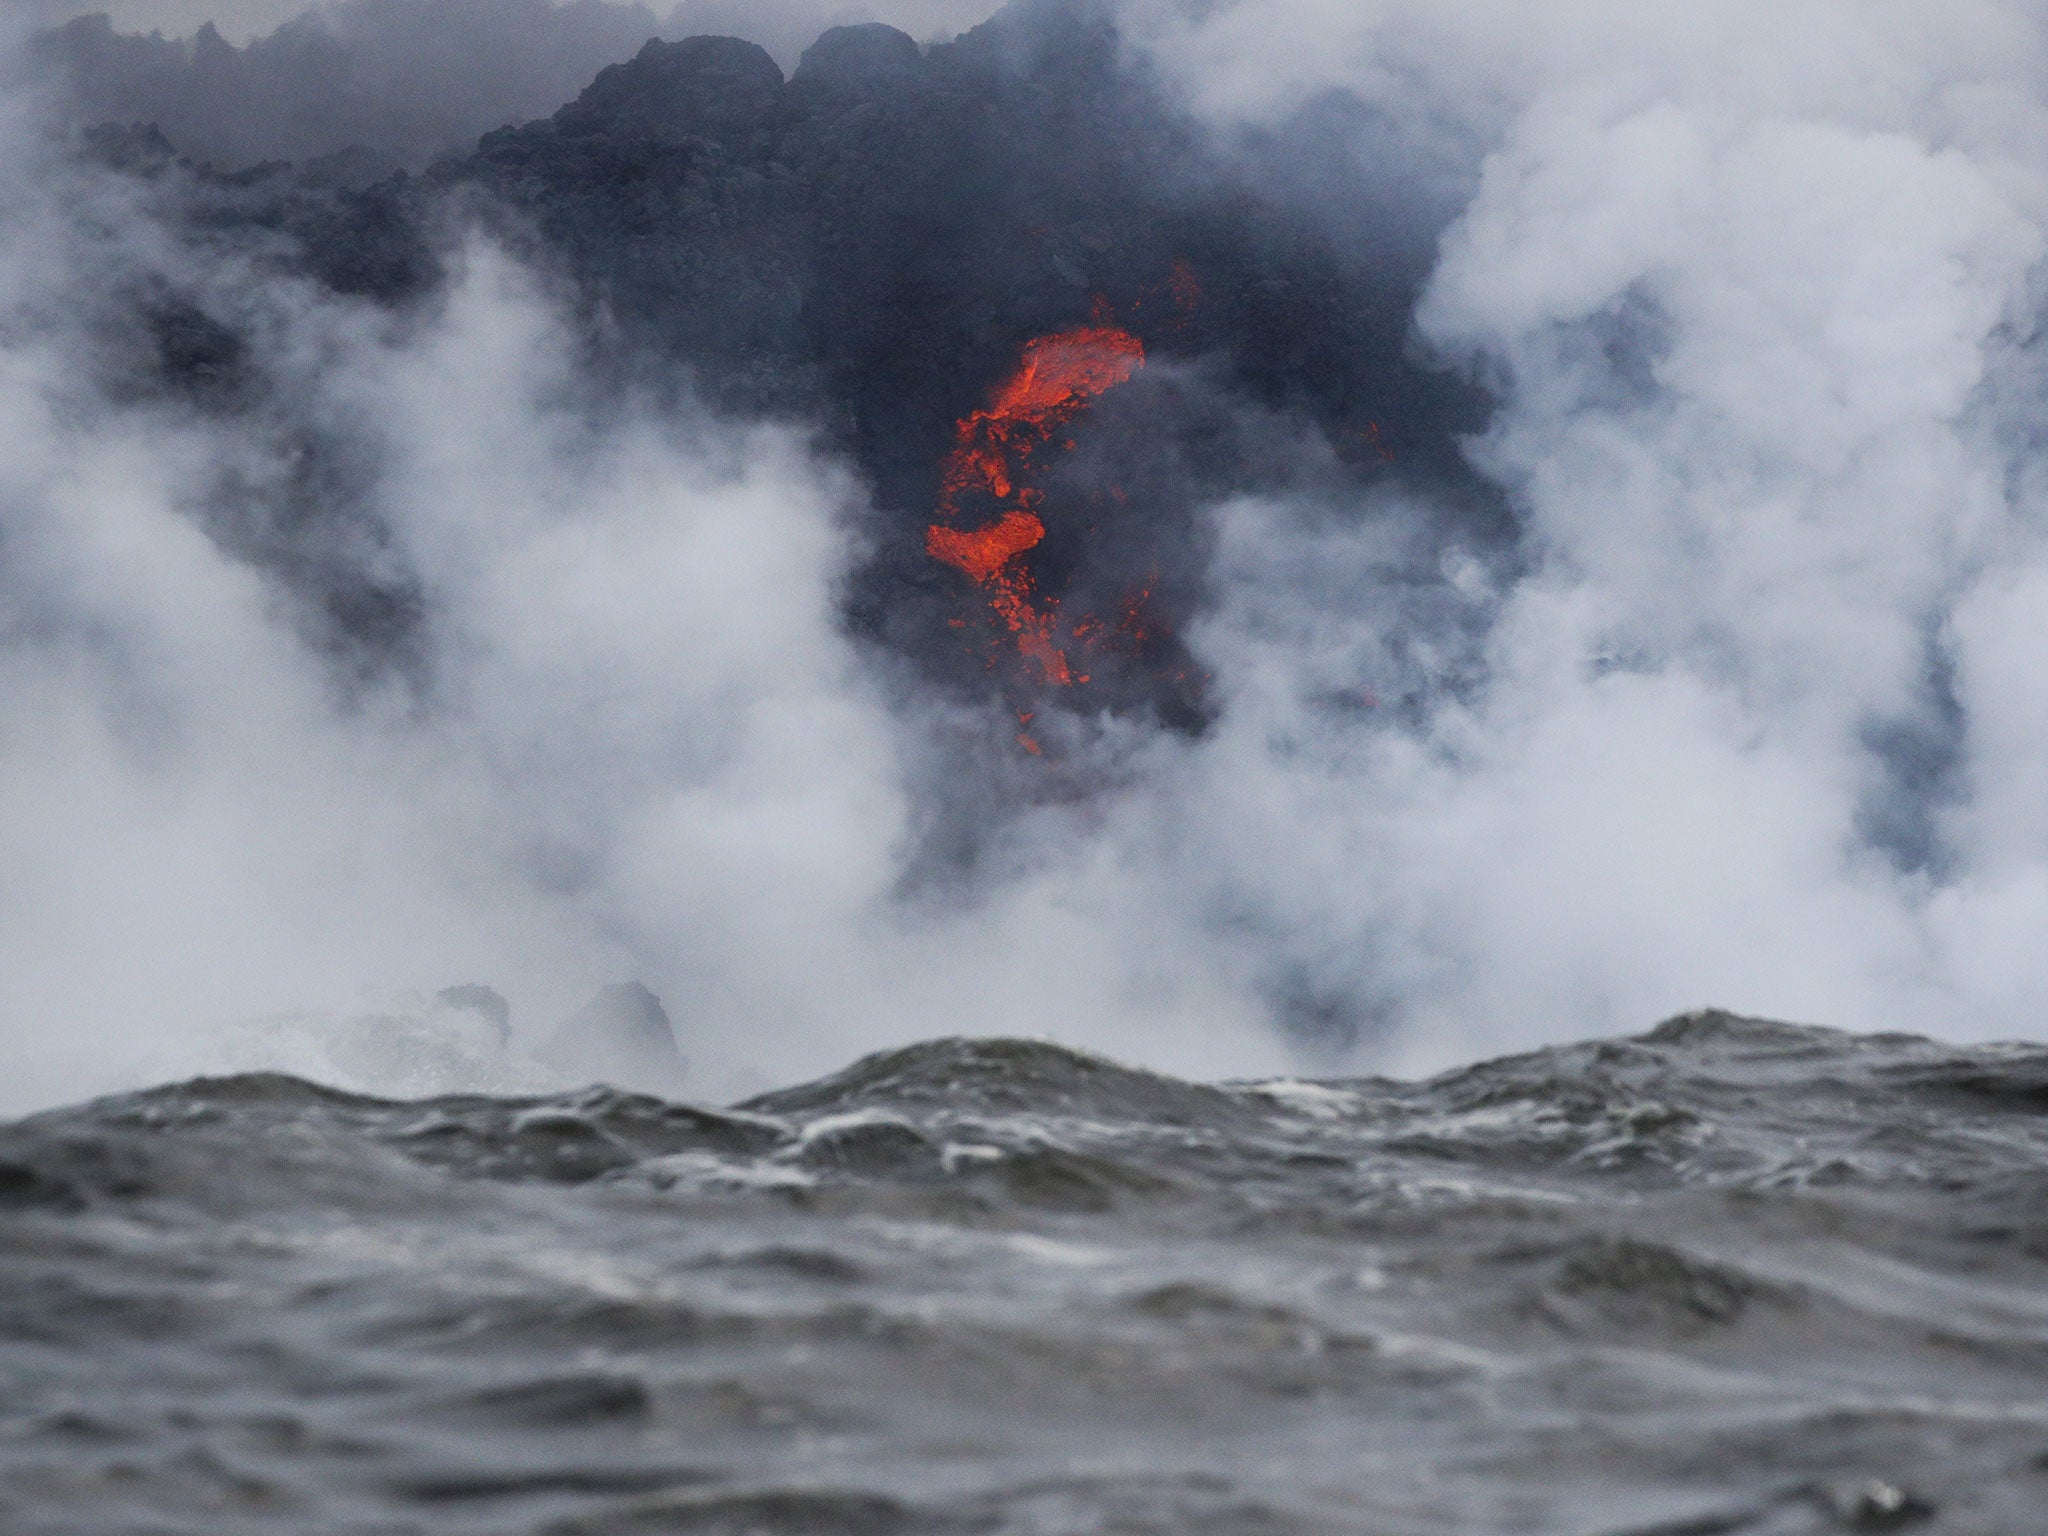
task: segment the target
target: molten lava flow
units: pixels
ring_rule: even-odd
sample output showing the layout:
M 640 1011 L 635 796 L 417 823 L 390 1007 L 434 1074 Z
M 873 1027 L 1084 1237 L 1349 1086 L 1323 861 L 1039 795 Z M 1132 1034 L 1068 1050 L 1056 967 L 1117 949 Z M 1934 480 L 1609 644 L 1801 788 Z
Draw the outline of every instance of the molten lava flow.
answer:
M 958 422 L 957 445 L 943 466 L 938 521 L 928 528 L 924 547 L 931 556 L 964 572 L 986 592 L 992 610 L 1016 638 L 1020 653 L 1036 664 L 1044 681 L 1067 686 L 1076 680 L 1057 638 L 1057 602 L 1037 595 L 1031 574 L 1019 557 L 1045 539 L 1045 525 L 1036 511 L 1043 494 L 1027 483 L 1034 453 L 1101 394 L 1129 379 L 1145 360 L 1140 339 L 1112 325 L 1103 313 L 1093 323 L 1035 339 L 1026 345 L 1017 371 L 999 387 L 989 405 Z M 971 531 L 949 525 L 962 517 L 962 499 L 970 495 L 991 497 L 1003 510 L 995 520 Z
M 971 490 L 985 490 L 1000 501 L 1013 498 L 1027 508 L 1040 499 L 1035 491 L 1018 483 L 1034 450 L 1101 393 L 1127 380 L 1144 361 L 1143 345 L 1134 335 L 1107 325 L 1089 325 L 1035 339 L 1026 345 L 1019 369 L 999 390 L 989 406 L 958 422 L 958 446 L 945 463 L 940 509 L 942 515 L 957 516 L 959 497 Z
M 1042 541 L 1045 529 L 1041 519 L 1028 512 L 1013 510 L 1005 513 L 996 523 L 970 533 L 937 525 L 928 529 L 926 543 L 929 554 L 962 570 L 980 584 L 987 585 L 996 579 L 1011 559 Z

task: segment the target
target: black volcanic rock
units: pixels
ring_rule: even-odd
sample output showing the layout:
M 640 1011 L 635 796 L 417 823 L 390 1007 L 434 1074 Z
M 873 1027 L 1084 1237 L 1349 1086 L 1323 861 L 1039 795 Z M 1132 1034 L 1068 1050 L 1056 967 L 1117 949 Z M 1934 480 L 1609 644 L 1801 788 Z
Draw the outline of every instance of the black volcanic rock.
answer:
M 899 90 L 925 73 L 925 58 L 913 39 L 899 30 L 879 22 L 829 28 L 805 51 L 791 80 L 792 85 L 864 95 Z
M 472 162 L 442 169 L 444 180 L 483 189 L 517 220 L 504 231 L 513 240 L 523 228 L 540 234 L 545 258 L 565 263 L 617 342 L 615 361 L 664 375 L 681 373 L 716 401 L 747 409 L 800 407 L 809 401 L 798 322 L 804 287 L 801 232 L 803 190 L 775 156 L 786 126 L 782 72 L 762 49 L 735 38 L 700 38 L 677 44 L 650 42 L 632 61 L 607 68 L 580 97 L 549 119 L 485 135 Z
M 553 115 L 560 134 L 646 134 L 664 138 L 700 136 L 723 140 L 750 135 L 768 125 L 781 105 L 784 77 L 772 58 L 759 45 L 731 37 L 697 37 L 678 42 L 648 41 L 631 62 L 606 66 L 576 100 Z

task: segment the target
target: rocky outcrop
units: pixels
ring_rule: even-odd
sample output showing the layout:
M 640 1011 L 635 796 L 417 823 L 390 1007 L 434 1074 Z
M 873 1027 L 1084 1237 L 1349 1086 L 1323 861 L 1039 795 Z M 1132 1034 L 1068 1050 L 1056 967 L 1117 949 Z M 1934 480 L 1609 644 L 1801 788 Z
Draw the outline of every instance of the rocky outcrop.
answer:
M 563 135 L 600 133 L 682 141 L 695 137 L 741 142 L 771 126 L 782 104 L 784 74 L 762 47 L 739 38 L 707 36 L 672 42 L 649 40 L 631 62 L 606 66 L 573 102 L 553 115 L 552 124 Z

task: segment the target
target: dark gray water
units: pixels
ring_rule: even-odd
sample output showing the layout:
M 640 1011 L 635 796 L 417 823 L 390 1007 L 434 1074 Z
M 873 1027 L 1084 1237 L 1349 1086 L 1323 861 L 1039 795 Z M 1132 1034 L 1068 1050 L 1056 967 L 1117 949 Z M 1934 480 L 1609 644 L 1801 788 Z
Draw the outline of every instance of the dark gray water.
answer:
M 11 1533 L 480 1532 L 1063 1536 L 1067 1533 L 1788 1533 L 1907 1530 L 2016 1536 L 2048 1530 L 2048 1050 L 1847 1035 L 1699 1014 L 1639 1038 L 1539 1052 L 1426 1081 L 1194 1086 L 1033 1043 L 939 1041 L 867 1060 L 830 1079 L 717 1112 L 600 1090 L 534 1100 L 373 1101 L 270 1075 L 196 1081 L 46 1114 L 0 1129 L 0 1527 Z

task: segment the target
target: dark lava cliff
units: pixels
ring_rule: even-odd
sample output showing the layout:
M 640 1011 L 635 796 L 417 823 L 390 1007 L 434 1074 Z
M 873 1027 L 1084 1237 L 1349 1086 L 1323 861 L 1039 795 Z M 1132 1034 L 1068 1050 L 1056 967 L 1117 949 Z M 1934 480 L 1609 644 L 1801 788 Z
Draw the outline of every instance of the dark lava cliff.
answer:
M 957 421 L 983 404 L 1031 338 L 1107 318 L 1143 340 L 1150 366 L 1071 431 L 1044 491 L 1062 509 L 1035 555 L 1037 582 L 1077 613 L 1148 595 L 1143 640 L 1101 666 L 1070 710 L 1136 714 L 1197 731 L 1208 708 L 1179 628 L 1205 604 L 1206 507 L 1233 491 L 1281 491 L 1362 506 L 1361 487 L 1420 488 L 1441 510 L 1442 538 L 1487 547 L 1502 532 L 1500 503 L 1463 469 L 1456 440 L 1484 421 L 1479 391 L 1412 353 L 1408 317 L 1435 250 L 1436 217 L 1371 189 L 1399 185 L 1375 160 L 1400 153 L 1398 135 L 1356 99 L 1330 99 L 1282 129 L 1225 140 L 1195 124 L 1089 0 L 1025 0 L 953 42 L 927 48 L 881 24 L 835 28 L 817 40 L 789 79 L 761 47 L 729 37 L 649 42 L 548 117 L 488 132 L 471 155 L 365 184 L 366 155 L 221 173 L 189 163 L 153 128 L 99 129 L 88 140 L 101 161 L 147 183 L 160 209 L 201 249 L 232 249 L 398 313 L 433 302 L 463 231 L 480 224 L 560 287 L 603 398 L 707 403 L 719 411 L 813 423 L 856 464 L 873 493 L 866 562 L 846 592 L 849 624 L 925 678 L 977 697 L 990 688 L 989 656 L 957 637 L 960 577 L 926 557 L 922 542 Z M 217 411 L 263 409 L 233 314 L 172 274 L 147 273 L 133 287 L 156 347 L 155 386 Z M 300 577 L 333 612 L 337 645 L 401 646 L 410 605 L 402 573 L 325 569 Z M 349 473 L 322 472 L 296 493 L 292 527 L 349 515 Z M 995 688 L 1025 703 L 1029 679 L 996 668 Z M 347 460 L 334 445 L 309 444 L 309 464 Z

